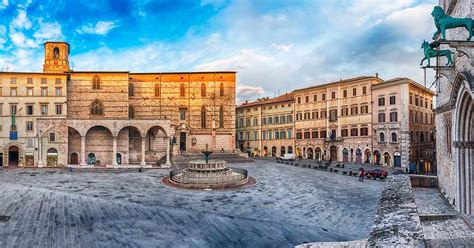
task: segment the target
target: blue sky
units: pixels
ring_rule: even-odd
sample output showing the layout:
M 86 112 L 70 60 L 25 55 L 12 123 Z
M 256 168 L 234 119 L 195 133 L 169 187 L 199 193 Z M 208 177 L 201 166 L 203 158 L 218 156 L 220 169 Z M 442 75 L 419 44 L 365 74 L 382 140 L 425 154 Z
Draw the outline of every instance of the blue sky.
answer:
M 238 101 L 279 94 L 299 88 L 355 76 L 379 74 L 384 80 L 396 77 L 409 77 L 423 84 L 423 72 L 419 67 L 419 62 L 422 57 L 421 43 L 424 39 L 429 40 L 435 29 L 430 13 L 437 0 L 323 0 L 301 1 L 294 0 L 280 1 L 260 0 L 250 1 L 204 0 L 200 1 L 184 0 L 146 0 L 140 1 L 124 0 L 94 1 L 84 0 L 24 1 L 0 0 L 0 67 L 12 71 L 40 71 L 42 67 L 43 52 L 42 45 L 46 40 L 64 40 L 71 44 L 71 64 L 74 70 L 127 70 L 137 72 L 168 71 L 198 71 L 231 70 L 238 71 Z M 433 72 L 428 72 L 428 83 L 433 82 Z

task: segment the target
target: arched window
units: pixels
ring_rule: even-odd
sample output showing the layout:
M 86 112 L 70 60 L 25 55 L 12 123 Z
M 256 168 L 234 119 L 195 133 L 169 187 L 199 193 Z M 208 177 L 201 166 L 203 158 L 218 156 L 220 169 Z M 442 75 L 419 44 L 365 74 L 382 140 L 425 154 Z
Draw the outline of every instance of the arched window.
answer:
M 222 82 L 220 85 L 220 96 L 224 96 L 224 86 Z
M 397 141 L 397 134 L 396 133 L 392 133 L 391 135 L 392 143 L 396 143 Z
M 99 77 L 100 76 L 95 75 L 93 78 L 92 83 L 92 89 L 101 89 L 101 81 Z
M 385 142 L 385 138 L 384 133 L 380 133 L 380 140 L 378 141 L 382 142 Z
M 155 86 L 155 97 L 159 97 L 160 95 L 160 86 L 161 85 L 157 84 Z
M 201 128 L 206 128 L 206 110 L 205 106 L 202 106 L 201 111 Z
M 180 95 L 181 97 L 185 97 L 185 87 L 183 83 L 181 83 L 180 88 Z
M 224 110 L 222 105 L 219 110 L 219 128 L 223 128 L 224 126 Z
M 60 55 L 60 51 L 58 47 L 54 47 L 53 52 L 53 58 L 55 59 L 59 59 Z
M 129 106 L 129 114 L 128 112 L 129 116 L 129 119 L 134 119 L 134 108 L 131 106 Z
M 90 110 L 91 115 L 102 115 L 103 113 L 103 107 L 102 103 L 98 100 L 96 100 L 92 102 Z
M 206 86 L 203 82 L 201 85 L 201 95 L 202 97 L 206 97 Z
M 133 84 L 129 84 L 129 96 L 134 96 L 134 85 Z

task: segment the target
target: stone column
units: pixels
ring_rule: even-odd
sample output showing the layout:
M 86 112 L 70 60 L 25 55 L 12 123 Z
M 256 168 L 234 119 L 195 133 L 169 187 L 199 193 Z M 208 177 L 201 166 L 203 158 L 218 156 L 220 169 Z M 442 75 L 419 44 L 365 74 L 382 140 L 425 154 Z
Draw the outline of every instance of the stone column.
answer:
M 170 167 L 169 166 L 171 165 L 170 160 L 170 138 L 169 136 L 166 140 L 167 144 L 166 153 L 166 166 Z
M 80 155 L 81 153 L 80 164 L 81 166 L 85 166 L 86 164 L 86 158 L 85 160 L 86 154 L 86 150 L 85 152 L 86 146 L 86 136 L 81 136 L 81 148 Z
M 118 165 L 117 160 L 117 138 L 114 134 L 113 139 L 113 149 L 112 164 L 113 166 L 117 166 Z
M 43 167 L 44 163 L 43 165 L 42 152 L 42 138 L 40 137 L 38 137 L 38 167 Z
M 141 161 L 140 165 L 142 166 L 146 166 L 145 156 L 146 156 L 145 152 L 146 144 L 146 135 L 144 138 L 142 135 L 142 139 L 141 156 Z

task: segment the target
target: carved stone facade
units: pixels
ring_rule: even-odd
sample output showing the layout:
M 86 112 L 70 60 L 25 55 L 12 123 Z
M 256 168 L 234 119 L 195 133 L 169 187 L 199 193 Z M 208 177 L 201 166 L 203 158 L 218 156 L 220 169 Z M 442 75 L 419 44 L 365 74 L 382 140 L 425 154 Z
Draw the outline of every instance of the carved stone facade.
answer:
M 44 166 L 150 166 L 154 165 L 169 166 L 171 155 L 180 151 L 191 152 L 205 149 L 207 143 L 212 150 L 234 151 L 235 147 L 235 72 L 132 73 L 125 71 L 73 71 L 69 69 L 69 44 L 62 42 L 46 42 L 43 73 L 1 72 L 0 77 L 0 93 L 7 99 L 0 104 L 1 132 L 0 142 L 2 159 L 2 166 L 14 165 Z M 16 131 L 13 138 L 9 131 Z M 34 114 L 30 114 L 30 104 Z M 12 119 L 16 120 L 16 125 L 12 124 Z
M 474 42 L 465 42 L 468 35 L 464 28 L 447 30 L 447 42 L 442 42 L 441 49 L 451 49 L 455 55 L 453 67 L 443 69 L 438 71 L 440 77 L 437 83 L 438 94 L 435 111 L 436 115 L 437 136 L 436 140 L 438 177 L 440 189 L 450 203 L 455 205 L 456 209 L 467 216 L 467 220 L 474 224 L 474 151 L 472 143 L 474 139 Z M 464 17 L 474 18 L 474 2 L 470 0 L 441 0 L 440 5 L 451 17 L 466 18 Z M 444 62 L 440 61 L 440 65 Z

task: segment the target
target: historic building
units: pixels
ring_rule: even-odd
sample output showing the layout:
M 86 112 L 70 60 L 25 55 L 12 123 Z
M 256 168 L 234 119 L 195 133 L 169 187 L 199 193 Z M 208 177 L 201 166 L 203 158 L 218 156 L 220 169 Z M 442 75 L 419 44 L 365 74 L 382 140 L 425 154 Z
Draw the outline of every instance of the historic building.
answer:
M 434 135 L 435 129 L 433 107 L 433 99 L 434 93 L 426 88 L 407 78 L 396 78 L 372 86 L 372 90 L 373 104 L 372 108 L 373 132 L 373 149 L 374 163 L 377 164 L 399 167 L 410 163 L 431 165 L 434 161 Z
M 236 122 L 237 144 L 239 149 L 246 152 L 252 156 L 281 156 L 287 153 L 292 153 L 295 146 L 294 135 L 294 124 L 293 120 L 294 102 L 293 94 L 289 93 L 275 98 L 263 98 L 253 102 L 246 102 L 238 106 L 236 110 Z
M 74 71 L 69 68 L 69 44 L 62 42 L 46 42 L 43 73 L 0 72 L 0 90 L 3 100 L 0 104 L 0 141 L 2 166 L 113 166 L 126 165 L 149 166 L 157 165 L 170 166 L 170 155 L 182 152 L 192 152 L 204 149 L 208 145 L 211 150 L 233 151 L 235 146 L 235 72 L 131 73 L 127 71 Z
M 454 205 L 458 211 L 465 215 L 467 220 L 474 224 L 474 101 L 474 42 L 465 42 L 468 34 L 464 28 L 447 29 L 446 34 L 447 42 L 443 42 L 440 49 L 450 49 L 455 53 L 454 66 L 446 67 L 444 59 L 440 59 L 435 69 L 439 78 L 437 84 L 437 98 L 435 111 L 436 115 L 436 152 L 439 185 L 442 192 L 450 203 Z M 459 18 L 474 18 L 473 0 L 440 0 L 439 4 L 445 11 L 447 15 Z
M 379 77 L 363 76 L 295 90 L 295 121 L 296 143 L 296 154 L 304 158 L 349 162 L 360 162 L 372 163 L 372 101 L 371 86 L 384 82 Z

